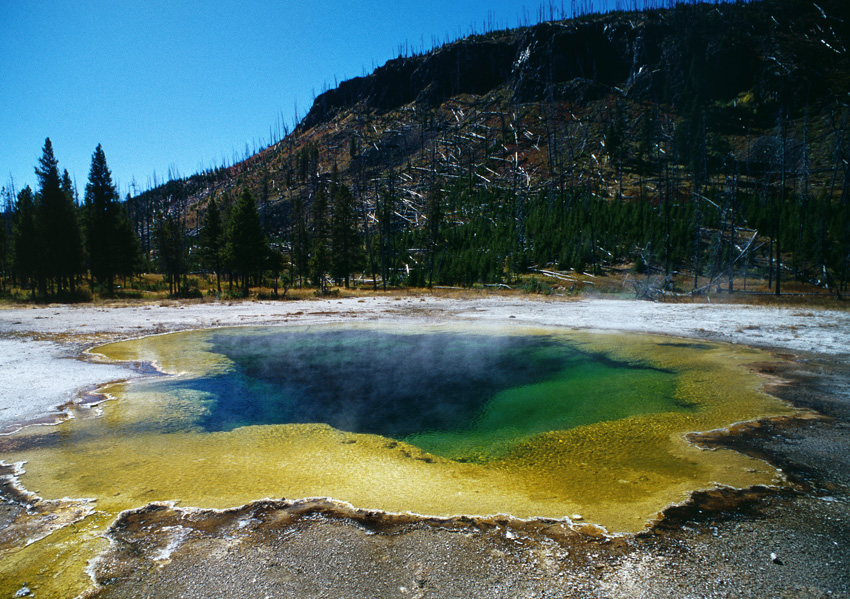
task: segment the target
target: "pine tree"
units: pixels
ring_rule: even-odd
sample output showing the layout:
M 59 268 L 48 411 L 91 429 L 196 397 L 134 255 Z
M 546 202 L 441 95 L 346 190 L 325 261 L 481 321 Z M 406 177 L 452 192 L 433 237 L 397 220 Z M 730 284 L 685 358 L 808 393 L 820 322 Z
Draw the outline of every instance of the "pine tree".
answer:
M 313 200 L 312 215 L 313 241 L 310 262 L 310 274 L 314 284 L 318 286 L 321 294 L 325 291 L 325 276 L 330 266 L 330 229 L 327 216 L 328 208 L 327 194 L 323 186 L 319 186 Z
M 118 193 L 113 183 L 102 147 L 99 143 L 92 157 L 88 181 L 85 190 L 84 211 L 85 217 L 86 243 L 92 279 L 102 286 L 107 293 L 111 294 L 114 278 L 119 269 L 120 256 L 119 251 L 120 242 Z
M 0 214 L 0 292 L 5 292 L 6 288 L 6 283 L 8 275 L 8 269 L 9 241 L 6 228 L 5 218 L 5 214 Z
M 12 248 L 14 267 L 19 284 L 23 287 L 29 287 L 34 299 L 36 292 L 36 285 L 38 274 L 38 269 L 41 262 L 40 255 L 41 248 L 38 240 L 36 208 L 34 194 L 28 185 L 18 193 L 13 218 Z
M 66 168 L 62 177 L 62 190 L 67 200 L 62 204 L 62 213 L 61 220 L 67 224 L 63 229 L 64 235 L 62 244 L 65 248 L 60 265 L 61 277 L 70 287 L 70 292 L 74 294 L 77 278 L 85 272 L 85 244 L 80 219 L 79 196 L 76 186 L 72 181 Z
M 173 296 L 178 289 L 180 277 L 186 272 L 186 256 L 185 239 L 179 222 L 173 217 L 169 215 L 161 219 L 155 230 L 155 244 L 160 270 L 164 273 L 169 284 L 169 294 Z
M 265 264 L 268 248 L 267 242 L 263 233 L 258 211 L 252 195 L 249 190 L 244 189 L 231 215 L 227 230 L 226 253 L 230 266 L 241 276 L 243 297 L 247 297 L 249 292 L 250 277 L 262 271 Z
M 335 185 L 333 197 L 333 213 L 331 231 L 331 273 L 336 282 L 343 281 L 347 289 L 350 283 L 350 273 L 360 267 L 362 252 L 358 232 L 354 198 L 349 189 L 346 185 Z
M 47 137 L 43 150 L 43 154 L 39 161 L 39 166 L 34 169 L 40 185 L 35 197 L 36 213 L 36 236 L 38 247 L 37 255 L 38 261 L 35 271 L 38 277 L 39 291 L 43 296 L 47 296 L 48 277 L 54 274 L 55 269 L 53 264 L 57 251 L 58 240 L 53 234 L 58 230 L 55 213 L 57 205 L 61 205 L 63 195 L 57 161 L 54 155 L 51 141 Z
M 39 267 L 39 283 L 42 294 L 46 295 L 48 279 L 61 290 L 68 288 L 73 293 L 75 289 L 75 279 L 82 269 L 83 246 L 70 179 L 66 174 L 64 181 L 60 178 L 57 161 L 55 157 L 50 139 L 46 138 L 43 153 L 35 172 L 39 182 L 39 191 L 36 197 L 38 238 L 43 251 L 39 252 L 41 259 Z
M 305 277 L 309 277 L 310 237 L 307 222 L 307 218 L 304 206 L 304 202 L 299 194 L 293 199 L 291 240 L 292 242 L 292 260 L 298 272 L 298 278 L 302 286 Z
M 205 269 L 211 270 L 215 273 L 217 290 L 220 295 L 221 291 L 220 276 L 222 269 L 224 245 L 225 241 L 220 212 L 215 199 L 211 199 L 207 207 L 200 234 L 200 241 L 201 263 Z
M 116 254 L 115 266 L 117 275 L 124 277 L 126 287 L 126 278 L 139 272 L 143 262 L 141 242 L 135 231 L 125 204 L 118 204 L 118 218 L 116 236 L 117 242 L 115 250 Z
M 12 262 L 11 255 L 13 212 L 15 202 L 14 193 L 14 184 L 10 181 L 10 186 L 0 189 L 0 242 L 0 272 L 0 291 L 5 292 L 7 288 L 7 283 L 11 283 L 12 276 Z
M 277 297 L 279 284 L 282 283 L 284 298 L 292 282 L 292 277 L 289 263 L 284 254 L 280 250 L 276 249 L 270 249 L 267 258 L 266 266 L 272 275 L 274 296 Z

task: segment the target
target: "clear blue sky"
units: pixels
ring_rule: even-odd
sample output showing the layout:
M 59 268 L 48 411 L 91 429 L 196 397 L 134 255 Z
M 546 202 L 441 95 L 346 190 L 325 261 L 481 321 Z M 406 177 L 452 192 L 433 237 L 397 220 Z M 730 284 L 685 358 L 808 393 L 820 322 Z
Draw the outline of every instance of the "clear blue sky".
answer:
M 134 177 L 141 191 L 149 185 L 155 174 L 162 181 L 173 168 L 183 176 L 244 156 L 245 148 L 269 140 L 271 128 L 283 117 L 291 128 L 296 109 L 302 117 L 323 87 L 369 71 L 396 56 L 404 42 L 417 49 L 469 33 L 472 26 L 480 30 L 488 19 L 503 27 L 517 25 L 524 15 L 536 21 L 540 1 L 515 0 L 341 1 L 316 2 L 136 0 L 0 0 L 0 185 L 7 186 L 13 177 L 16 188 L 35 184 L 34 170 L 46 137 L 50 137 L 61 169 L 68 170 L 82 194 L 94 148 L 101 142 L 115 181 L 125 195 Z M 598 9 L 607 9 L 615 0 L 593 0 Z

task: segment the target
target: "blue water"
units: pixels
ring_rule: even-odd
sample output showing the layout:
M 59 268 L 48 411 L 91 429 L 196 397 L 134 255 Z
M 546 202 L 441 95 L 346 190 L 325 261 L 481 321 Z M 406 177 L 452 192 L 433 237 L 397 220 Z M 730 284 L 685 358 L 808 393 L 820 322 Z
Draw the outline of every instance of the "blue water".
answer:
M 606 379 L 616 379 L 622 389 L 622 377 L 658 371 L 644 365 L 618 362 L 586 351 L 562 338 L 539 335 L 499 335 L 434 332 L 396 333 L 380 330 L 330 328 L 310 330 L 265 328 L 220 332 L 211 336 L 211 351 L 226 356 L 234 365 L 227 374 L 190 379 L 162 379 L 154 384 L 161 390 L 172 393 L 188 388 L 205 399 L 206 410 L 194 424 L 211 433 L 257 424 L 324 423 L 343 431 L 378 434 L 398 440 L 427 433 L 469 431 L 487 413 L 488 422 L 494 420 L 490 402 L 504 391 L 521 389 L 519 409 L 514 391 L 510 420 L 527 420 L 522 398 L 528 396 L 528 412 L 542 415 L 528 426 L 543 430 L 569 425 L 553 421 L 551 384 L 543 394 L 534 391 L 547 381 L 598 380 L 602 390 Z M 587 407 L 576 407 L 575 402 L 601 402 L 600 395 L 585 391 L 577 398 L 556 397 L 559 412 L 588 412 Z

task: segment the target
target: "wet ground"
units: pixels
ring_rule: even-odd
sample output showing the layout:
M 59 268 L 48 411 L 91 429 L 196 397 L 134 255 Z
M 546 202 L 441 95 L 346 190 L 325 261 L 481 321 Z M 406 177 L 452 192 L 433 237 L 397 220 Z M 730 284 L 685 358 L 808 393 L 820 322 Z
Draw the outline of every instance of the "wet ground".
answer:
M 102 589 L 94 595 L 101 598 L 149 597 L 543 597 L 610 598 L 769 597 L 820 598 L 850 596 L 850 377 L 844 362 L 812 357 L 770 368 L 790 382 L 771 390 L 799 406 L 815 410 L 828 418 L 768 423 L 742 431 L 721 443 L 766 459 L 784 471 L 793 485 L 783 490 L 720 491 L 696 495 L 693 504 L 671 509 L 664 520 L 651 531 L 636 536 L 609 538 L 600 536 L 591 528 L 574 530 L 557 523 L 526 523 L 508 520 L 408 522 L 324 505 L 256 504 L 228 512 L 184 512 L 168 507 L 149 508 L 125 515 L 111 530 L 112 548 L 92 569 Z

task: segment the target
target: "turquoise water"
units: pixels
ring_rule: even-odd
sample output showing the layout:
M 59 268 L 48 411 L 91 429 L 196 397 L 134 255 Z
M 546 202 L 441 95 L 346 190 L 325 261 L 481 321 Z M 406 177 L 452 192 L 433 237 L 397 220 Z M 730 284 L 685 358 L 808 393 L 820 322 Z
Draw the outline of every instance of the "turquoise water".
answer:
M 373 434 L 409 442 L 437 455 L 463 461 L 485 461 L 499 456 L 519 440 L 535 434 L 646 413 L 689 410 L 675 399 L 675 373 L 644 364 L 624 362 L 582 349 L 581 344 L 547 335 L 492 335 L 446 332 L 411 333 L 339 328 L 308 330 L 264 328 L 215 332 L 208 338 L 208 351 L 224 356 L 232 365 L 226 372 L 194 378 L 163 379 L 147 383 L 147 391 L 194 397 L 204 405 L 193 425 L 209 432 L 230 431 L 243 426 L 278 424 L 325 423 L 341 431 Z

